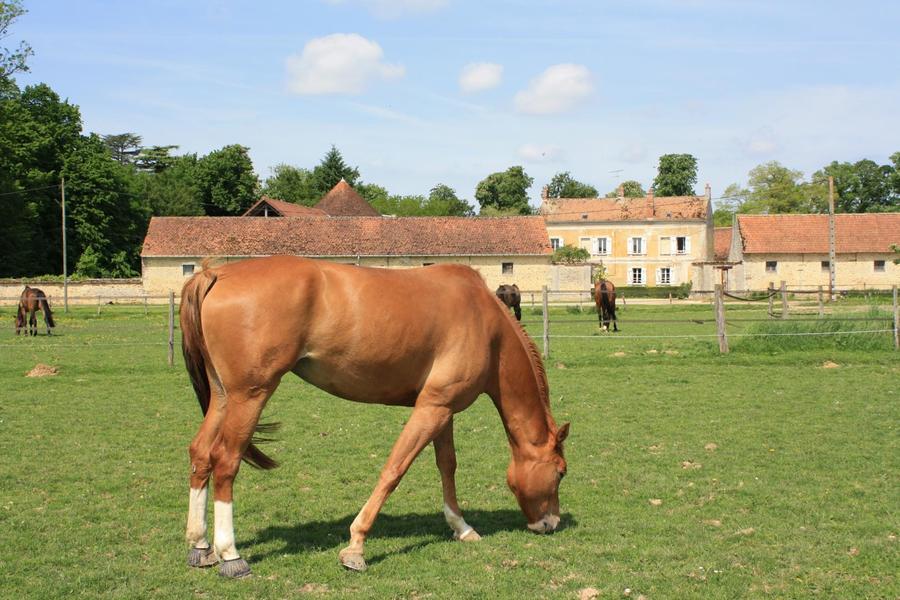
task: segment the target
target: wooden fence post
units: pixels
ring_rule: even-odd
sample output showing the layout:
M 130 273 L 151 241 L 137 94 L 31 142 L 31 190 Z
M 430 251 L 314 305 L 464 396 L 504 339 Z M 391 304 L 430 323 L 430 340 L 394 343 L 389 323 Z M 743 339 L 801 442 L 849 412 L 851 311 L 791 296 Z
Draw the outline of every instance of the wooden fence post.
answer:
M 174 291 L 170 291 L 169 296 L 168 343 L 168 364 L 171 368 L 174 364 Z
M 819 284 L 818 289 L 818 313 L 819 317 L 824 317 L 824 299 L 823 286 Z
M 788 305 L 787 296 L 786 281 L 782 280 L 780 285 L 782 304 L 782 308 L 781 315 L 782 319 L 788 319 Z
M 546 285 L 542 287 L 543 325 L 543 356 L 545 359 L 549 359 L 549 313 L 548 290 Z
M 721 284 L 715 284 L 715 314 L 720 353 L 724 354 L 729 352 L 726 330 L 725 314 L 723 289 Z
M 98 293 L 97 298 L 97 315 L 100 316 L 101 312 L 101 297 Z
M 774 282 L 769 282 L 769 285 L 767 289 L 768 301 L 768 312 L 770 318 L 774 317 L 774 302 L 773 298 L 774 294 Z
M 898 289 L 897 285 L 892 285 L 893 309 L 893 328 L 894 344 L 895 350 L 900 350 L 900 331 L 898 331 L 898 326 L 900 326 L 900 307 L 898 307 Z
M 145 291 L 143 299 L 144 309 L 145 316 L 148 316 L 148 297 L 146 293 Z

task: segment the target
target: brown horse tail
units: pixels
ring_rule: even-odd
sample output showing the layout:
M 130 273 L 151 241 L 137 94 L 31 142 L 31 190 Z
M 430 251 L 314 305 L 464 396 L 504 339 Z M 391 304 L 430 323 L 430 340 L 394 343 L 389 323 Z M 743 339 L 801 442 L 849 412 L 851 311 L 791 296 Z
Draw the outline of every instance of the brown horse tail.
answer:
M 205 268 L 185 283 L 182 290 L 180 309 L 180 323 L 182 331 L 182 347 L 186 368 L 204 416 L 208 412 L 211 390 L 207 368 L 208 354 L 201 326 L 201 306 L 205 297 L 216 282 L 217 276 L 212 270 Z M 253 467 L 264 469 L 273 469 L 279 465 L 276 461 L 261 451 L 254 443 L 250 443 L 244 453 L 242 459 Z M 260 424 L 255 427 L 257 433 L 270 434 L 277 430 L 278 424 Z M 252 442 L 260 443 L 272 439 L 254 436 Z
M 56 327 L 55 323 L 49 303 L 46 297 L 41 297 L 39 301 L 40 303 L 41 309 L 44 313 L 46 322 L 49 327 L 54 328 Z

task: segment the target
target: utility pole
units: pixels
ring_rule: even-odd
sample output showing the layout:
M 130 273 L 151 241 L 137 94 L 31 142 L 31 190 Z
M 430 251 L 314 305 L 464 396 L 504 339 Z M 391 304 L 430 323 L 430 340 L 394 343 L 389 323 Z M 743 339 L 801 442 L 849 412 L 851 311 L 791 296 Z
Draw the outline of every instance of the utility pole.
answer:
M 62 256 L 64 283 L 63 287 L 64 297 L 64 312 L 68 314 L 67 263 L 66 225 L 65 191 L 65 181 L 63 176 L 61 179 L 61 201 L 62 223 Z
M 835 301 L 836 269 L 836 251 L 835 246 L 836 242 L 835 225 L 834 194 L 834 185 L 833 176 L 829 176 L 829 297 L 831 301 Z

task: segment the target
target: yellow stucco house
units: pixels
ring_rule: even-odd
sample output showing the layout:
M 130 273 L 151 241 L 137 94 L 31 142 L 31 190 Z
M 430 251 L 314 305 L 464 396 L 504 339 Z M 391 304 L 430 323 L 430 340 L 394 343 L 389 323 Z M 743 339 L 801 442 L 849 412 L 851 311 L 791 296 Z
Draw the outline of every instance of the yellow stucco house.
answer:
M 780 214 L 776 215 L 737 215 L 728 260 L 736 265 L 729 276 L 729 288 L 737 290 L 765 290 L 772 282 L 777 288 L 782 280 L 791 288 L 829 286 L 829 235 L 828 214 Z M 872 214 L 835 214 L 836 283 L 837 288 L 861 288 L 866 287 L 887 288 L 900 283 L 900 266 L 892 262 L 898 256 L 890 247 L 900 243 L 900 213 L 876 213 Z
M 541 213 L 545 218 L 551 245 L 554 249 L 566 245 L 584 248 L 590 253 L 590 263 L 605 265 L 607 278 L 618 286 L 675 286 L 692 281 L 695 289 L 705 289 L 713 284 L 714 240 L 710 190 L 707 184 L 705 196 L 655 197 L 652 191 L 644 198 L 548 198 L 545 192 L 542 198 Z

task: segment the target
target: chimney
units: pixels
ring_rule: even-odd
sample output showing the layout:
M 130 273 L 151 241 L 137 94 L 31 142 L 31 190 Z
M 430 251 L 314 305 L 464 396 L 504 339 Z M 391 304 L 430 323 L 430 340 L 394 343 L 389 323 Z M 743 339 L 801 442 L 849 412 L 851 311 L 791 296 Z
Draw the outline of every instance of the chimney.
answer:
M 705 188 L 705 193 L 707 200 L 711 200 L 711 187 L 709 183 L 706 183 Z
M 624 184 L 620 184 L 617 189 L 617 199 L 623 199 L 624 197 Z
M 541 196 L 542 202 L 545 202 L 549 197 L 549 186 L 545 185 L 542 189 L 541 192 Z

